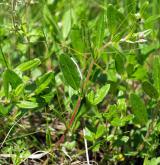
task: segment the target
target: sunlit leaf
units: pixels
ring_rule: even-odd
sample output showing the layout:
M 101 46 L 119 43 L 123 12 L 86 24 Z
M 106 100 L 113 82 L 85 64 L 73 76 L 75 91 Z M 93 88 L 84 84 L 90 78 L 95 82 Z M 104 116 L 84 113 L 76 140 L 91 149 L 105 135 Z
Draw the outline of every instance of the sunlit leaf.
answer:
M 80 33 L 82 33 L 79 27 L 78 26 L 74 26 L 71 30 L 70 37 L 71 35 L 72 45 L 74 49 L 75 50 L 79 52 L 79 53 L 83 53 L 85 48 L 85 46 L 84 42 L 82 38 L 82 34 Z
M 104 125 L 99 124 L 97 128 L 97 130 L 95 136 L 96 139 L 100 138 L 104 133 L 106 128 L 105 127 Z
M 2 106 L 4 105 L 0 104 L 0 115 L 5 116 L 10 112 L 12 105 L 11 104 L 7 106 Z
M 155 158 L 157 157 L 150 159 L 149 159 L 146 157 L 144 161 L 143 165 L 159 165 L 160 163 L 160 157 Z
M 92 92 L 88 93 L 87 98 L 89 102 L 93 105 L 96 105 L 103 101 L 103 100 L 109 91 L 110 87 L 110 84 L 106 84 L 106 85 L 97 90 L 95 94 L 94 91 L 90 91 Z
M 37 58 L 34 59 L 29 61 L 27 61 L 25 62 L 16 67 L 16 69 L 17 69 L 23 72 L 24 71 L 34 68 L 41 64 L 41 61 Z
M 33 109 L 38 107 L 38 103 L 29 101 L 20 101 L 20 102 L 16 104 L 19 108 L 29 109 Z
M 25 84 L 21 83 L 23 84 L 18 85 L 15 90 L 15 96 L 18 96 L 22 94 L 24 90 L 25 86 Z
M 62 22 L 63 30 L 62 28 L 63 38 L 66 39 L 71 29 L 71 10 L 69 10 L 65 12 L 63 18 Z

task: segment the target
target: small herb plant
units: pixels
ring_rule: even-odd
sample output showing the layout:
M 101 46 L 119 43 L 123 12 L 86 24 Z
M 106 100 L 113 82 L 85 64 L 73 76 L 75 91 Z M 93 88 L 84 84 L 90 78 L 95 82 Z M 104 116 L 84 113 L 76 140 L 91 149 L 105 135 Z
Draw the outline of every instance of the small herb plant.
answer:
M 67 0 L 28 0 L 24 1 L 20 0 L 1 0 L 0 5 L 0 124 L 0 153 L 0 164 L 14 164 L 14 165 L 35 163 L 44 164 L 66 164 L 83 163 L 87 161 L 87 164 L 131 164 L 158 165 L 160 162 L 160 146 L 159 142 L 160 132 L 160 121 L 159 117 L 160 103 L 160 9 L 160 0 L 147 1 L 139 0 L 126 0 L 120 1 L 106 0 Z

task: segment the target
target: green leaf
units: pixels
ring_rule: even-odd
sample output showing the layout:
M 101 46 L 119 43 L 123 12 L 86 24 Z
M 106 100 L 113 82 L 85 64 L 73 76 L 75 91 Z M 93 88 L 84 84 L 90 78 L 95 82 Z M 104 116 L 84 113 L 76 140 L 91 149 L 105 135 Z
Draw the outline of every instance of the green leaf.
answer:
M 117 109 L 117 106 L 115 105 L 109 105 L 108 110 L 107 108 L 107 112 L 103 113 L 103 115 L 106 119 L 110 121 L 114 119 L 112 118 L 116 118 L 120 117 L 119 113 Z
M 71 27 L 71 10 L 69 10 L 65 12 L 62 20 L 62 26 L 63 26 L 62 30 L 63 38 L 66 39 L 70 31 Z
M 106 128 L 105 127 L 104 125 L 100 124 L 99 123 L 96 133 L 95 138 L 97 139 L 101 137 L 104 133 Z
M 134 71 L 134 65 L 132 64 L 128 64 L 126 68 L 126 70 L 129 78 L 133 73 Z
M 151 97 L 152 98 L 153 98 L 157 99 L 159 95 L 157 90 L 156 89 L 152 84 L 147 81 L 146 81 L 142 83 L 142 87 L 145 93 Z
M 35 91 L 36 94 L 39 94 L 40 93 L 47 88 L 48 88 L 49 84 L 54 81 L 54 76 L 53 72 L 49 72 L 43 75 L 44 76 L 39 77 L 37 81 L 36 80 L 37 87 Z
M 125 63 L 124 58 L 121 54 L 117 54 L 115 58 L 115 66 L 118 73 L 121 74 L 124 72 L 125 66 L 124 67 Z
M 81 32 L 78 26 L 74 26 L 71 30 L 70 36 L 71 38 L 72 43 L 71 41 L 71 43 L 74 49 L 78 51 L 79 53 L 83 53 L 85 49 L 85 46 L 83 41 Z
M 69 85 L 74 89 L 77 90 L 80 88 L 81 79 L 81 75 L 80 70 L 78 66 L 75 61 L 68 56 L 66 55 L 60 55 L 60 56 L 59 60 L 61 69 L 65 80 L 68 84 Z
M 52 26 L 54 33 L 59 34 L 60 34 L 60 31 L 58 26 L 55 20 L 55 19 L 52 14 L 47 5 L 44 5 L 43 12 L 44 19 L 47 24 L 51 26 Z
M 29 101 L 20 101 L 20 102 L 16 104 L 19 108 L 29 109 L 33 109 L 38 107 L 38 103 Z
M 135 116 L 131 114 L 123 117 L 123 121 L 127 122 L 132 120 L 134 117 Z
M 41 64 L 41 61 L 37 58 L 34 59 L 26 62 L 25 62 L 16 67 L 16 69 L 17 69 L 23 72 L 24 71 L 34 68 Z
M 126 99 L 124 98 L 120 98 L 119 100 L 118 98 L 117 105 L 117 109 L 120 111 L 126 111 L 127 106 L 126 101 Z
M 10 106 L 4 107 L 1 103 L 0 105 L 0 114 L 4 116 L 8 114 L 11 109 L 12 105 L 8 105 Z
M 76 147 L 76 141 L 71 141 L 73 142 L 65 142 L 63 146 L 67 149 L 67 150 L 72 151 L 72 149 Z
M 126 5 L 127 13 L 135 13 L 136 12 L 136 8 L 137 0 L 126 0 Z
M 9 91 L 9 85 L 11 85 L 12 89 L 14 89 L 19 85 L 23 82 L 22 81 L 20 77 L 13 71 L 9 69 L 8 69 L 4 71 L 3 76 L 3 80 L 4 90 L 6 97 L 8 97 Z
M 160 57 L 158 56 L 156 57 L 154 57 L 153 64 L 153 70 L 152 75 L 153 73 L 154 86 L 160 95 Z
M 49 92 L 51 93 L 48 93 L 40 97 L 44 98 L 46 103 L 49 103 L 54 96 L 55 94 L 53 92 Z
M 103 117 L 107 119 L 107 122 L 108 120 L 111 124 L 112 125 L 116 127 L 120 127 L 126 125 L 126 123 L 132 120 L 134 115 L 130 114 L 131 115 L 123 116 L 122 118 L 122 113 L 120 109 L 119 111 L 119 104 L 118 106 L 114 104 L 115 105 L 109 105 L 109 108 L 108 106 L 107 113 L 106 111 L 103 115 Z
M 111 120 L 111 125 L 113 125 L 115 127 L 120 127 L 125 126 L 126 122 L 122 119 L 124 118 L 120 119 L 122 118 L 113 118 L 112 122 Z
M 97 22 L 97 26 L 96 30 L 97 28 L 96 33 L 96 47 L 99 48 L 103 45 L 102 44 L 104 38 L 105 26 L 104 13 L 102 13 L 99 18 Z
M 148 1 L 145 1 L 141 7 L 140 10 L 140 14 L 142 18 L 144 17 L 145 13 L 146 13 L 148 8 L 150 4 Z
M 93 105 L 96 105 L 103 101 L 103 100 L 109 91 L 110 87 L 110 84 L 106 84 L 106 85 L 97 90 L 96 95 L 92 90 L 89 94 L 88 92 L 87 98 L 89 102 Z
M 130 100 L 132 111 L 135 116 L 136 121 L 141 124 L 143 125 L 146 124 L 148 120 L 148 116 L 147 111 L 143 102 L 139 96 L 135 94 L 131 94 L 130 96 Z
M 85 138 L 89 141 L 94 141 L 95 135 L 95 133 L 94 133 L 86 127 L 85 128 Z
M 111 81 L 116 82 L 117 80 L 117 75 L 116 71 L 115 66 L 113 68 L 109 68 L 107 72 L 108 81 Z
M 125 126 L 127 122 L 131 121 L 133 119 L 133 115 L 126 115 L 128 116 L 124 116 L 121 118 L 122 117 L 117 117 L 113 118 L 112 122 L 111 120 L 111 125 L 115 126 L 116 127 L 121 127 Z
M 137 80 L 143 80 L 147 77 L 147 73 L 145 68 L 141 66 L 140 65 L 132 75 L 133 78 Z
M 21 83 L 23 84 L 18 85 L 15 90 L 15 96 L 19 96 L 23 93 L 25 86 L 25 84 Z
M 7 74 L 7 78 L 13 89 L 14 89 L 19 85 L 23 82 L 22 81 L 20 77 L 13 71 L 8 69 L 7 71 L 6 69 Z
M 146 19 L 145 24 L 145 25 L 149 24 L 153 24 L 156 20 L 157 22 L 160 17 L 160 15 L 152 15 L 154 16 L 150 16 L 150 17 Z
M 123 14 L 113 7 L 114 6 L 110 4 L 107 9 L 107 13 L 108 27 L 111 35 L 113 36 L 118 33 L 123 31 L 124 33 L 125 31 L 125 30 L 128 24 L 126 18 Z
M 159 165 L 160 163 L 160 157 L 156 157 L 158 158 L 153 158 L 149 160 L 148 158 L 145 158 L 143 165 Z
M 121 32 L 117 32 L 112 38 L 112 42 L 116 42 L 120 41 L 124 33 L 124 31 L 119 31 Z

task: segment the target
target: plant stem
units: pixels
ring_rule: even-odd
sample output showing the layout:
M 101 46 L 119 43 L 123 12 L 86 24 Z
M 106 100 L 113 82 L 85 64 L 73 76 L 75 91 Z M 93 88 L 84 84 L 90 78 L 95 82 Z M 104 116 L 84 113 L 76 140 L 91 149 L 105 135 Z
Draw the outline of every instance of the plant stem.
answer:
M 73 113 L 69 122 L 69 123 L 68 127 L 64 133 L 61 137 L 56 144 L 56 146 L 58 146 L 62 143 L 64 142 L 65 136 L 66 134 L 73 124 L 74 121 L 77 113 L 80 107 L 82 98 L 80 97 L 82 96 L 79 96 L 75 107 L 73 111 Z M 92 67 L 93 68 L 95 61 L 93 57 L 92 60 L 89 66 L 88 72 L 85 80 L 82 85 L 81 91 L 83 94 L 84 95 L 89 79 L 92 71 Z M 104 45 L 102 49 L 103 49 L 109 46 L 109 44 L 110 46 L 112 42 L 108 42 L 108 43 Z
M 90 77 L 91 73 L 94 63 L 94 59 L 92 59 L 91 63 L 89 67 L 89 68 L 86 79 L 83 84 L 82 91 L 84 91 L 85 90 Z
M 56 144 L 58 146 L 62 143 L 64 142 L 65 136 L 66 134 L 73 124 L 74 121 L 77 113 L 80 107 L 82 98 L 80 97 L 82 96 L 79 96 L 75 107 L 73 111 L 73 113 L 70 119 L 68 127 L 64 133 L 61 137 Z M 94 60 L 93 58 L 89 67 L 89 69 L 87 74 L 86 79 L 83 84 L 82 86 L 82 90 L 83 92 L 85 88 L 86 89 L 87 84 L 89 80 L 89 78 L 91 74 L 92 69 L 94 64 Z

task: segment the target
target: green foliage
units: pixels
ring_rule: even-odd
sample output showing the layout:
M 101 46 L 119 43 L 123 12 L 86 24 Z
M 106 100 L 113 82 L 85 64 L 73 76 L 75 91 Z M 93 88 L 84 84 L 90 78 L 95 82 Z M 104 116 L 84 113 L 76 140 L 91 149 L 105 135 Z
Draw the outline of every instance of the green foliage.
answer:
M 146 159 L 145 158 L 144 165 L 158 165 L 160 162 L 160 158 L 159 157 L 157 158 L 153 158 L 150 160 Z
M 33 102 L 27 101 L 22 101 L 16 105 L 20 108 L 28 109 L 37 108 L 38 106 L 38 104 Z
M 146 94 L 147 94 L 152 98 L 153 98 L 157 99 L 159 95 L 156 89 L 157 88 L 153 88 L 155 87 L 150 83 L 147 81 L 146 81 L 142 83 L 142 87 Z
M 105 23 L 105 19 L 104 15 L 105 17 L 104 11 L 99 17 L 97 21 L 97 27 L 96 40 L 95 38 L 96 42 L 95 44 L 98 49 L 102 47 L 103 40 L 105 35 L 105 25 L 106 21 Z
M 135 94 L 131 94 L 130 96 L 130 100 L 131 106 L 133 113 L 135 116 L 136 121 L 140 123 L 141 124 L 146 124 L 148 119 L 148 116 L 147 111 L 144 104 L 141 99 L 140 97 Z
M 37 89 L 36 87 L 35 93 L 38 94 L 39 94 L 46 89 L 49 88 L 49 84 L 52 83 L 53 86 L 54 82 L 54 76 L 53 72 L 50 72 L 46 73 L 39 77 L 38 78 L 36 81 Z
M 39 66 L 41 62 L 40 61 L 38 58 L 35 58 L 35 59 L 25 62 L 16 67 L 16 69 L 17 69 L 23 72 L 23 71 L 30 70 L 32 68 L 34 68 L 38 66 L 38 64 Z
M 59 0 L 18 0 L 1 0 L 0 5 L 0 142 L 0 164 L 12 164 L 16 165 L 25 164 L 48 164 L 73 164 L 86 162 L 86 151 L 88 150 L 89 159 L 99 164 L 142 164 L 146 165 L 151 164 L 155 165 L 159 163 L 159 152 L 160 120 L 159 115 L 160 101 L 160 19 L 159 0 L 147 1 L 130 0 L 116 1 L 110 0 L 106 1 L 102 0 L 69 0 L 71 1 Z M 28 158 L 34 156 L 34 161 Z
M 5 70 L 3 74 L 3 78 L 4 90 L 6 97 L 8 97 L 9 91 L 9 85 L 11 85 L 12 89 L 14 89 L 23 82 L 22 81 L 21 78 L 12 70 L 8 69 L 6 70 Z
M 62 27 L 63 25 L 62 34 L 64 39 L 66 39 L 70 31 L 71 27 L 71 10 L 69 10 L 65 12 L 62 20 Z
M 96 93 L 94 93 L 94 91 L 89 92 L 87 96 L 88 101 L 93 105 L 96 105 L 103 101 L 103 100 L 107 94 L 109 90 L 110 86 L 109 84 L 108 84 L 104 86 L 99 89 L 98 89 Z
M 114 7 L 113 5 L 109 4 L 108 8 L 107 9 L 107 16 L 108 24 L 108 28 L 113 40 L 118 36 L 118 40 L 116 41 L 120 40 L 120 38 L 126 30 L 127 26 L 128 25 L 127 20 L 124 15 L 115 8 Z
M 59 59 L 61 69 L 66 82 L 74 89 L 77 90 L 80 88 L 81 79 L 81 75 L 80 70 L 78 67 L 78 66 L 75 61 L 68 56 L 66 55 L 61 55 Z

